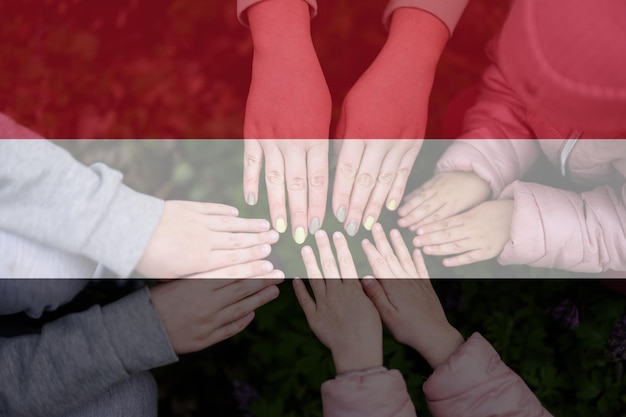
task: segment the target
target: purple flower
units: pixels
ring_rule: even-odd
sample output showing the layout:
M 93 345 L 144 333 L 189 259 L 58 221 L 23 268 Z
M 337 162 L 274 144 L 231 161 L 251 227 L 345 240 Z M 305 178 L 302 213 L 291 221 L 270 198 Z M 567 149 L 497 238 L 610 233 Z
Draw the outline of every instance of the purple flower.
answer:
M 237 403 L 238 409 L 244 416 L 248 417 L 252 417 L 252 414 L 248 410 L 250 403 L 259 397 L 259 394 L 255 387 L 244 381 L 236 380 L 233 383 L 233 394 L 234 398 Z
M 606 344 L 608 359 L 611 362 L 620 362 L 626 360 L 626 316 L 624 316 L 621 321 L 614 324 L 612 333 Z
M 549 307 L 546 311 L 556 322 L 565 325 L 568 329 L 572 330 L 576 328 L 580 325 L 579 313 L 577 306 L 569 300 L 565 299 L 555 306 Z

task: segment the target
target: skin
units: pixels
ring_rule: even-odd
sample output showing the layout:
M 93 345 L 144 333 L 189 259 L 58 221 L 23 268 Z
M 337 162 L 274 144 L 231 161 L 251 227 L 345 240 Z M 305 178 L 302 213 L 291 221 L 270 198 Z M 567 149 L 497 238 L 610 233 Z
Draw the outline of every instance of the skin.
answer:
M 278 242 L 278 232 L 270 230 L 268 221 L 261 219 L 245 219 L 237 217 L 238 213 L 236 208 L 220 204 L 179 201 L 167 201 L 159 223 L 136 269 L 145 276 L 162 279 L 177 278 L 260 260 L 268 256 L 271 251 L 271 244 Z
M 500 254 L 509 240 L 513 213 L 513 200 L 496 200 L 482 203 L 467 212 L 424 226 L 420 226 L 417 230 L 417 237 L 414 238 L 413 243 L 416 247 L 422 247 L 425 254 L 440 256 L 456 255 L 444 259 L 443 264 L 450 267 L 469 264 L 494 258 Z
M 408 228 L 412 231 L 416 231 L 418 227 L 436 222 L 458 214 L 472 208 L 488 199 L 491 194 L 491 189 L 488 183 L 473 172 L 444 172 L 436 175 L 406 197 L 404 203 L 398 210 L 399 219 L 397 224 L 401 227 Z
M 250 7 L 247 11 L 254 47 L 252 76 L 244 124 L 244 199 L 253 206 L 258 200 L 258 186 L 264 162 L 272 223 L 279 232 L 285 232 L 290 224 L 293 238 L 299 244 L 304 243 L 307 231 L 314 234 L 323 224 L 329 180 L 328 157 L 332 103 L 330 93 L 313 46 L 310 33 L 310 15 L 307 3 L 293 0 L 265 0 Z M 417 9 L 401 8 L 393 13 L 388 40 L 378 56 L 345 98 L 335 137 L 345 143 L 339 146 L 339 161 L 332 202 L 334 214 L 344 224 L 349 235 L 356 235 L 361 224 L 369 229 L 378 218 L 384 206 L 394 211 L 402 199 L 408 176 L 421 147 L 427 119 L 428 102 L 437 63 L 449 36 L 447 29 L 441 21 L 429 13 Z M 389 139 L 384 141 L 361 140 L 372 138 Z M 288 194 L 290 208 L 285 207 Z
M 263 272 L 262 265 L 248 265 L 253 274 L 259 274 L 261 279 L 183 279 L 155 286 L 151 290 L 152 303 L 162 322 L 174 351 L 179 354 L 199 351 L 237 334 L 250 324 L 254 317 L 254 310 L 278 297 L 279 291 L 277 286 L 284 278 L 271 278 Z

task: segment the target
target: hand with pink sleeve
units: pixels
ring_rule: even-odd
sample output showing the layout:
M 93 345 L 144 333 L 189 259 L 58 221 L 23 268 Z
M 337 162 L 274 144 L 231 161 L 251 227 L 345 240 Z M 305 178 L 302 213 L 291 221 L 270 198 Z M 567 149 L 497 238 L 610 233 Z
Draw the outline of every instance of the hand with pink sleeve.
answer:
M 333 210 L 338 220 L 344 223 L 348 234 L 352 236 L 356 234 L 361 223 L 369 230 L 377 220 L 383 207 L 395 210 L 402 198 L 410 172 L 421 148 L 426 126 L 429 97 L 439 57 L 449 37 L 449 32 L 443 22 L 428 12 L 415 8 L 399 8 L 393 12 L 388 39 L 378 56 L 345 97 L 335 137 L 343 139 L 338 155 L 337 173 L 332 196 Z
M 244 127 L 245 148 L 244 153 L 244 196 L 248 204 L 254 205 L 258 200 L 258 190 L 262 166 L 265 161 L 265 177 L 272 221 L 275 228 L 282 233 L 287 230 L 286 188 L 289 201 L 292 233 L 296 242 L 301 243 L 305 240 L 308 229 L 314 232 L 321 227 L 324 216 L 328 183 L 328 142 L 332 104 L 329 90 L 311 39 L 309 5 L 306 1 L 282 0 L 264 0 L 249 7 L 246 11 L 254 46 L 254 53 L 251 83 L 246 108 Z

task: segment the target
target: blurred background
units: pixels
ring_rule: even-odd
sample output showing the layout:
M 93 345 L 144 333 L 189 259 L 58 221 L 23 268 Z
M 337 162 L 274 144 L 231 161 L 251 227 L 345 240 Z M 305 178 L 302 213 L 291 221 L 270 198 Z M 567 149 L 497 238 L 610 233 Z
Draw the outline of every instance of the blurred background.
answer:
M 0 110 L 24 125 L 64 147 L 85 164 L 102 161 L 125 173 L 125 183 L 138 190 L 166 199 L 186 199 L 226 203 L 238 207 L 243 217 L 269 218 L 264 190 L 256 207 L 244 204 L 241 181 L 243 152 L 242 136 L 245 104 L 249 85 L 252 49 L 249 33 L 235 18 L 235 1 L 183 0 L 111 0 L 104 2 L 80 0 L 0 0 Z M 626 336 L 612 327 L 623 319 L 625 299 L 584 275 L 524 267 L 502 267 L 493 261 L 455 269 L 442 268 L 440 259 L 431 257 L 426 260 L 437 290 L 452 323 L 466 336 L 478 330 L 492 342 L 509 366 L 519 373 L 555 416 L 625 415 L 626 387 L 620 374 L 626 350 Z M 319 385 L 334 375 L 330 355 L 310 332 L 289 284 L 285 282 L 280 299 L 259 310 L 254 323 L 244 334 L 198 354 L 184 356 L 179 364 L 155 370 L 161 390 L 161 416 L 320 416 Z M 457 94 L 476 83 L 487 63 L 483 47 L 497 32 L 506 15 L 509 0 L 472 0 L 441 60 L 431 98 L 427 136 L 428 140 L 415 166 L 408 189 L 416 188 L 431 175 L 438 157 L 449 143 L 443 123 L 449 104 Z M 319 0 L 320 12 L 312 24 L 313 38 L 333 96 L 333 128 L 345 94 L 375 57 L 387 37 L 380 19 L 387 0 Z M 420 417 L 428 415 L 420 387 L 431 372 L 425 362 L 415 353 L 385 337 L 386 366 L 398 368 L 405 374 Z M 85 307 L 96 300 L 105 303 L 150 281 L 136 275 L 137 281 L 96 283 L 73 304 L 57 314 Z M 305 275 L 298 248 L 287 232 L 274 247 L 270 259 L 290 276 Z M 350 241 L 360 274 L 369 272 L 359 242 L 369 235 L 363 230 Z M 529 181 L 559 176 L 543 159 L 528 177 Z M 396 213 L 385 212 L 380 219 L 387 231 L 396 224 Z M 332 232 L 342 226 L 328 214 L 323 229 Z M 504 281 L 496 277 L 517 278 Z

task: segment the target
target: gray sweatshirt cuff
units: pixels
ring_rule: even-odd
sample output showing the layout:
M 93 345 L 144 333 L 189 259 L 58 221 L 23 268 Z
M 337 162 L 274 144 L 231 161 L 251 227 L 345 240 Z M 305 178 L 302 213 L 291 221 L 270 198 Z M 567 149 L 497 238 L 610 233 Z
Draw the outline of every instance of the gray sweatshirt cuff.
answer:
M 123 184 L 119 184 L 117 191 L 109 206 L 92 235 L 83 248 L 81 254 L 99 261 L 121 277 L 128 277 L 137 265 L 158 225 L 164 208 L 164 201 L 135 191 Z
M 149 288 L 145 288 L 102 308 L 103 322 L 108 331 L 110 342 L 127 372 L 133 374 L 173 363 L 179 360 L 172 347 L 162 323 L 152 304 Z

